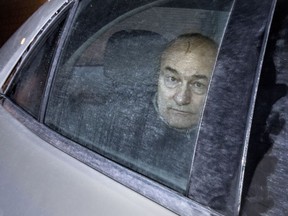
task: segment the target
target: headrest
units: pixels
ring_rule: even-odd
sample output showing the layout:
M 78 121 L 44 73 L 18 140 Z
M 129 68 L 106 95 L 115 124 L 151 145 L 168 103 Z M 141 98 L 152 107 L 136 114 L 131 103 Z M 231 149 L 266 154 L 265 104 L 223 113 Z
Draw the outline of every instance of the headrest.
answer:
M 153 85 L 157 84 L 159 66 L 161 54 L 167 43 L 167 40 L 157 33 L 143 30 L 139 30 L 123 31 L 125 30 L 114 33 L 108 40 L 104 57 L 104 75 L 108 77 L 117 83 L 132 86 Z

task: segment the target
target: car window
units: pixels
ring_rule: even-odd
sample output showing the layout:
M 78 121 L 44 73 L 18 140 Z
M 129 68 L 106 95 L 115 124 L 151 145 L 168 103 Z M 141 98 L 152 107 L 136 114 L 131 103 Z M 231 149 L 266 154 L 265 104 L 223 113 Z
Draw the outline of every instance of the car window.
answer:
M 87 0 L 81 2 L 72 27 L 67 38 L 55 76 L 44 122 L 52 129 L 85 147 L 117 163 L 158 182 L 183 194 L 187 192 L 199 121 L 217 54 L 217 48 L 221 40 L 229 14 L 232 1 L 169 1 L 119 1 L 109 1 L 102 3 Z
M 16 76 L 13 80 L 7 93 L 10 99 L 16 103 L 22 108 L 33 116 L 33 117 L 38 118 L 43 94 L 45 87 L 48 74 L 49 70 L 51 66 L 57 43 L 64 23 L 62 18 L 55 27 L 48 32 L 46 34 L 38 43 L 30 55 L 25 59 L 24 63 L 21 67 Z
M 276 7 L 274 14 L 263 65 L 256 101 L 248 153 L 243 192 L 243 202 L 242 215 L 283 215 L 287 214 L 287 190 L 278 185 L 286 185 L 287 167 L 286 153 L 287 151 L 287 101 L 288 80 L 287 71 L 288 31 L 287 29 L 288 19 L 287 1 L 278 1 Z

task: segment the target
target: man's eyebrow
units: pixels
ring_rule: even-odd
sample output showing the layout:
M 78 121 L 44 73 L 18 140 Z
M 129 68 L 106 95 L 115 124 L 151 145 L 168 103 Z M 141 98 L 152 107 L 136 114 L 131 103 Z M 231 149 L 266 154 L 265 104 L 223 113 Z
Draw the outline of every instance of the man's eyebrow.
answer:
M 208 80 L 208 77 L 206 75 L 196 74 L 191 76 L 193 79 L 203 79 Z M 168 66 L 164 68 L 166 69 L 164 70 L 166 70 L 172 73 L 177 75 L 178 74 L 180 73 L 175 69 L 169 66 Z
M 198 74 L 194 75 L 191 77 L 198 79 L 204 79 L 208 80 L 208 77 L 205 75 L 196 75 Z
M 170 66 L 166 66 L 168 67 L 165 67 L 165 71 L 166 70 L 170 72 L 175 74 L 179 74 L 177 70 L 170 67 Z

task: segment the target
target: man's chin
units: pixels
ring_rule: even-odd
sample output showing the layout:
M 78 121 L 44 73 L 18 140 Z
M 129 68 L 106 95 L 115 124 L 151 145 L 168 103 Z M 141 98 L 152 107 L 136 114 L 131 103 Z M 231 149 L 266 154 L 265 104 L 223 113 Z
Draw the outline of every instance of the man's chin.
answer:
M 188 130 L 197 126 L 198 123 L 197 116 L 191 113 L 185 112 L 187 113 L 177 112 L 179 111 L 172 112 L 170 108 L 169 112 L 164 112 L 163 116 L 162 114 L 161 116 L 161 112 L 159 113 L 161 118 L 169 127 L 182 130 Z
M 183 129 L 188 130 L 195 127 L 198 124 L 193 123 L 195 122 L 187 121 L 180 120 L 174 119 L 176 120 L 170 120 L 167 122 L 169 126 L 177 129 L 181 129 L 181 130 Z

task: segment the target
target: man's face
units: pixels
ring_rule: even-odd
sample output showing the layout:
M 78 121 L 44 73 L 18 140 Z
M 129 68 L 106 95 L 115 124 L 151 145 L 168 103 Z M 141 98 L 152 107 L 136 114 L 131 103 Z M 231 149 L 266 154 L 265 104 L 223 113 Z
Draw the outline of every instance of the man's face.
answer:
M 188 129 L 197 125 L 198 123 L 209 82 L 215 59 L 215 54 L 205 56 L 205 51 L 201 48 L 196 48 L 190 52 L 186 52 L 180 49 L 175 48 L 170 50 L 162 57 L 158 87 L 158 96 L 157 100 L 159 112 L 162 118 L 172 127 L 180 129 Z

